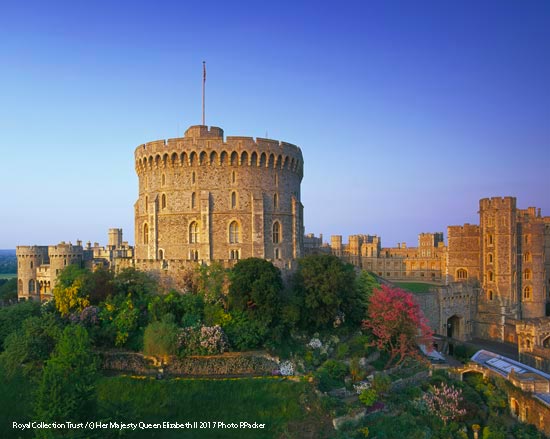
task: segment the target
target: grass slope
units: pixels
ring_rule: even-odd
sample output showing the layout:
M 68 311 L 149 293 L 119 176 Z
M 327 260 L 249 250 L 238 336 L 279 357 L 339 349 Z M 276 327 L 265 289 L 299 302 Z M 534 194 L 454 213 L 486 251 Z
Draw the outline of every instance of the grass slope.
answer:
M 319 402 L 310 383 L 268 378 L 211 380 L 201 379 L 178 379 L 159 381 L 150 378 L 144 379 L 137 379 L 129 377 L 105 377 L 98 382 L 98 398 L 102 415 L 113 420 L 141 421 L 155 423 L 166 421 L 176 421 L 181 423 L 199 421 L 211 422 L 238 423 L 242 421 L 267 424 L 263 430 L 241 429 L 152 430 L 131 432 L 127 437 L 146 438 L 152 437 L 173 438 L 280 438 L 321 438 L 326 436 L 325 432 L 329 421 L 320 409 Z

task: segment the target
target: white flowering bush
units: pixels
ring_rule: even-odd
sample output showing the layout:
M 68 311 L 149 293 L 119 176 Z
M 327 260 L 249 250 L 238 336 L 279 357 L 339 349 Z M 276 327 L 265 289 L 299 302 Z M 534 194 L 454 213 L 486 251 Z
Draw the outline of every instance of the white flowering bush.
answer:
M 359 394 L 368 389 L 371 388 L 371 383 L 367 381 L 362 381 L 353 385 L 353 387 L 356 393 Z
M 279 368 L 280 374 L 283 376 L 290 376 L 294 375 L 295 369 L 293 363 L 290 361 L 284 361 L 280 363 Z
M 315 338 L 314 336 L 307 345 L 309 348 L 314 349 L 319 349 L 323 347 L 323 345 L 319 338 Z

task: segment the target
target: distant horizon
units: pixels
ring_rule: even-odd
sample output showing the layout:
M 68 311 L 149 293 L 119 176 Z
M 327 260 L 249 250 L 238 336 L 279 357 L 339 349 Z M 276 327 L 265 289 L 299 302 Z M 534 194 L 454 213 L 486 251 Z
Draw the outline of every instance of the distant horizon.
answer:
M 550 216 L 547 175 L 550 164 L 550 26 L 550 2 L 539 0 L 520 4 L 511 0 L 449 3 L 427 0 L 421 3 L 344 1 L 337 6 L 297 1 L 260 4 L 212 2 L 193 4 L 165 1 L 158 4 L 97 1 L 87 5 L 61 1 L 50 4 L 32 1 L 5 5 L 0 18 L 1 68 L 0 146 L 6 158 L 0 181 L 5 189 L 0 217 L 0 247 L 11 249 L 19 245 L 52 245 L 62 241 L 107 243 L 108 228 L 123 228 L 125 241 L 134 244 L 134 206 L 138 191 L 133 156 L 136 146 L 151 141 L 182 136 L 187 127 L 201 122 L 202 61 L 206 60 L 206 125 L 221 127 L 228 136 L 268 137 L 300 146 L 304 157 L 304 178 L 301 186 L 305 231 L 319 236 L 363 234 L 379 235 L 385 248 L 403 242 L 415 247 L 419 232 L 447 232 L 447 225 L 478 224 L 478 199 L 496 196 L 515 196 L 520 208 L 535 206 Z

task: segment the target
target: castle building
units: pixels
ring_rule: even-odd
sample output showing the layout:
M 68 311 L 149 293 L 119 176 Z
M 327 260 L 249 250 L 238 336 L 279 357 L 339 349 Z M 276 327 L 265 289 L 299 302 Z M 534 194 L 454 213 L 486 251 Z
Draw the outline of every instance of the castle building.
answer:
M 139 182 L 139 195 L 135 206 L 135 265 L 144 269 L 157 269 L 161 260 L 164 268 L 170 271 L 173 264 L 180 265 L 182 261 L 199 262 L 221 261 L 229 265 L 242 258 L 256 257 L 270 260 L 281 267 L 288 266 L 303 253 L 303 207 L 300 200 L 300 186 L 303 175 L 303 158 L 300 148 L 292 144 L 266 139 L 246 137 L 225 137 L 221 127 L 190 126 L 183 138 L 156 141 L 138 146 L 135 151 L 135 167 Z
M 479 337 L 516 343 L 516 322 L 545 317 L 547 313 L 547 305 L 550 301 L 550 217 L 541 217 L 541 210 L 534 207 L 526 209 L 517 209 L 515 197 L 494 197 L 479 200 L 480 226 L 467 225 L 449 227 L 448 261 L 447 282 L 474 280 L 481 288 L 478 298 L 475 333 Z
M 446 253 L 447 249 L 443 241 L 443 232 L 436 233 L 421 233 L 418 238 L 418 247 L 408 247 L 405 243 L 401 243 L 396 247 L 383 248 L 381 244 L 381 238 L 375 235 L 352 235 L 348 237 L 348 244 L 342 244 L 342 235 L 335 235 L 331 236 L 330 252 L 345 261 L 365 270 L 370 271 L 391 281 L 412 281 L 436 283 L 444 282 L 444 274 L 446 270 Z
M 408 247 L 403 243 L 391 248 L 382 248 L 380 237 L 369 235 L 350 235 L 347 244 L 343 244 L 341 235 L 332 236 L 329 247 L 308 234 L 308 253 L 323 251 L 331 253 L 356 266 L 374 273 L 390 281 L 401 282 L 419 282 L 433 284 L 431 290 L 417 297 L 426 316 L 435 332 L 451 339 L 466 340 L 475 337 L 517 344 L 521 361 L 550 371 L 550 216 L 541 216 L 541 210 L 534 207 L 518 209 L 515 197 L 494 197 L 479 200 L 479 225 L 448 226 L 448 243 L 445 247 L 442 233 L 420 233 L 417 247 Z
M 109 229 L 109 239 L 107 247 L 101 247 L 96 243 L 92 246 L 89 241 L 84 248 L 81 241 L 77 241 L 76 246 L 70 243 L 62 242 L 56 245 L 42 246 L 17 246 L 16 253 L 18 264 L 18 298 L 24 300 L 38 300 L 45 301 L 52 298 L 57 276 L 61 270 L 70 265 L 75 265 L 92 269 L 98 266 L 103 266 L 115 269 L 116 261 L 131 258 L 133 254 L 133 248 L 126 242 L 122 242 L 122 229 Z

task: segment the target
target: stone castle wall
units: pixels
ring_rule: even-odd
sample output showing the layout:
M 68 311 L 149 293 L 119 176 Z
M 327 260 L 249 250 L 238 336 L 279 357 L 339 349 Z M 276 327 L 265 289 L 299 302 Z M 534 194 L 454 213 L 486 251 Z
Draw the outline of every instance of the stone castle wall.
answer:
M 237 259 L 257 257 L 273 260 L 288 260 L 301 256 L 303 247 L 303 207 L 300 201 L 300 185 L 303 174 L 303 158 L 299 148 L 291 144 L 270 140 L 245 137 L 229 137 L 224 141 L 223 130 L 215 127 L 195 126 L 189 128 L 183 138 L 148 143 L 140 146 L 135 150 L 136 170 L 139 180 L 139 196 L 135 206 L 135 253 L 137 259 L 164 260 L 199 260 L 203 261 Z

